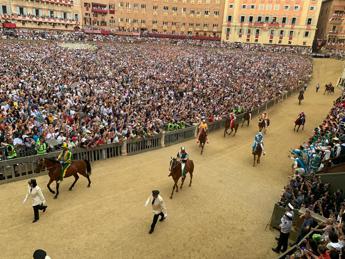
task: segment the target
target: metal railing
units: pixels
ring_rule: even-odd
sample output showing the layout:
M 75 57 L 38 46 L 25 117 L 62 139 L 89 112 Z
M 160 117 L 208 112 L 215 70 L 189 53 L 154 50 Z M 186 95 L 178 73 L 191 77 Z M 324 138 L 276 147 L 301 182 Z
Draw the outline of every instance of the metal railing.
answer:
M 196 133 L 196 126 L 192 126 L 190 127 L 174 131 L 166 132 L 164 134 L 164 146 L 167 146 L 179 143 L 184 141 L 195 137 Z
M 156 149 L 162 147 L 161 142 L 162 144 L 162 134 L 160 134 L 158 135 L 150 138 L 146 138 L 138 140 L 129 140 L 126 144 L 126 153 L 129 155 L 135 154 L 150 150 Z

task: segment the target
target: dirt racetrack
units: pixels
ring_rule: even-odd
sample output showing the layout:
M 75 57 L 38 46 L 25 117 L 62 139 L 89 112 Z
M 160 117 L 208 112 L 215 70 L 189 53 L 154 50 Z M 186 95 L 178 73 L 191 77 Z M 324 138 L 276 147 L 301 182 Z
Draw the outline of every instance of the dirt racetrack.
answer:
M 175 193 L 173 201 L 169 199 L 173 181 L 168 176 L 168 165 L 170 156 L 175 156 L 181 144 L 133 156 L 123 157 L 94 163 L 91 179 L 93 183 L 90 189 L 86 188 L 87 180 L 81 177 L 72 193 L 67 190 L 72 182 L 71 178 L 64 180 L 58 200 L 54 200 L 45 186 L 48 180 L 47 176 L 39 177 L 38 181 L 47 199 L 49 207 L 38 223 L 32 224 L 32 209 L 29 200 L 25 205 L 21 203 L 25 195 L 27 181 L 21 181 L 0 186 L 1 227 L 0 232 L 0 258 L 32 258 L 33 251 L 38 248 L 44 248 L 53 259 L 76 258 L 275 258 L 275 254 L 270 251 L 274 243 L 275 232 L 265 231 L 265 227 L 270 218 L 274 202 L 278 200 L 290 170 L 291 161 L 287 157 L 289 148 L 294 148 L 309 137 L 314 127 L 320 123 L 339 94 L 339 89 L 334 96 L 323 95 L 323 85 L 332 81 L 335 85 L 342 71 L 344 66 L 341 61 L 318 59 L 314 61 L 314 74 L 302 105 L 298 107 L 297 96 L 293 96 L 269 110 L 272 123 L 265 138 L 265 148 L 267 153 L 258 167 L 253 168 L 250 151 L 253 138 L 257 130 L 257 117 L 249 128 L 240 128 L 237 136 L 224 139 L 221 130 L 211 134 L 203 156 L 199 155 L 199 150 L 194 140 L 183 143 L 195 164 L 195 174 L 192 188 L 185 186 L 181 192 Z M 143 207 L 145 201 L 155 187 L 159 189 L 166 202 L 168 211 L 168 219 L 162 223 L 158 222 L 155 231 L 152 235 L 147 235 L 152 218 L 151 209 Z M 295 134 L 292 129 L 295 118 L 301 110 L 307 114 L 306 130 Z M 314 89 L 318 81 L 322 89 L 316 94 Z

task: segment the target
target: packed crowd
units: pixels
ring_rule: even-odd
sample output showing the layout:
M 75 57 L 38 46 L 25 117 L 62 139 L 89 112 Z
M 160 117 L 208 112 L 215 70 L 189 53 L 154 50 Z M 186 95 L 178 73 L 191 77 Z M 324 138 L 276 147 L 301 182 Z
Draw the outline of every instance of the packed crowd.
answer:
M 144 42 L 154 44 L 166 44 L 187 45 L 212 48 L 216 48 L 239 49 L 247 51 L 258 51 L 262 52 L 296 54 L 309 55 L 312 53 L 312 49 L 308 47 L 300 46 L 265 45 L 260 44 L 234 43 L 226 43 L 218 41 L 211 41 L 191 39 L 181 39 L 157 38 L 134 36 L 126 36 L 94 34 L 85 33 L 81 31 L 68 32 L 56 31 L 28 30 L 5 30 L 0 28 L 0 37 L 7 39 L 36 40 L 65 41 L 63 42 L 111 42 L 136 43 L 142 43 Z
M 304 208 L 318 214 L 328 219 L 326 225 L 319 229 L 314 229 L 315 225 L 310 215 L 305 218 L 301 228 L 297 242 L 301 241 L 305 235 L 312 231 L 316 232 L 307 239 L 304 240 L 296 252 L 291 258 L 344 258 L 345 240 L 344 232 L 345 202 L 343 190 L 339 189 L 331 193 L 330 185 L 326 183 L 321 182 L 320 177 L 314 174 L 319 172 L 332 165 L 345 162 L 345 92 L 343 95 L 336 100 L 333 107 L 326 118 L 320 126 L 314 130 L 314 134 L 307 143 L 304 143 L 300 148 L 291 151 L 294 162 L 292 167 L 294 174 L 290 179 L 289 183 L 284 187 L 284 191 L 278 204 L 287 208 L 287 210 Z M 282 222 L 286 223 L 292 221 L 292 214 L 287 213 L 283 217 Z M 280 246 L 279 249 L 274 249 L 275 252 L 280 252 Z
M 201 116 L 227 116 L 230 110 L 239 106 L 243 109 L 252 109 L 298 86 L 301 81 L 308 81 L 312 70 L 311 60 L 300 55 L 290 54 L 263 53 L 255 51 L 230 50 L 226 48 L 199 48 L 183 42 L 176 44 L 125 44 L 118 42 L 99 45 L 96 50 L 81 49 L 67 49 L 52 41 L 0 41 L 0 141 L 2 145 L 8 144 L 30 148 L 35 145 L 38 139 L 43 139 L 52 149 L 66 142 L 72 147 L 79 146 L 90 147 L 107 143 L 116 143 L 126 138 L 146 137 L 159 133 L 168 122 L 183 121 L 188 124 L 197 123 Z

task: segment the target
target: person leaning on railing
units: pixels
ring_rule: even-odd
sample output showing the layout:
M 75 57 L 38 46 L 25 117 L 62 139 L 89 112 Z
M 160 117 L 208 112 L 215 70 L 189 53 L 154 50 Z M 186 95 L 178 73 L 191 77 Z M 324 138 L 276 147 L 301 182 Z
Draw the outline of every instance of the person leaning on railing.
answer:
M 47 145 L 43 139 L 43 138 L 39 139 L 38 139 L 36 143 L 36 150 L 38 155 L 43 155 L 47 153 Z
M 17 153 L 14 146 L 12 144 L 8 144 L 6 149 L 7 151 L 7 159 L 15 159 L 17 157 Z

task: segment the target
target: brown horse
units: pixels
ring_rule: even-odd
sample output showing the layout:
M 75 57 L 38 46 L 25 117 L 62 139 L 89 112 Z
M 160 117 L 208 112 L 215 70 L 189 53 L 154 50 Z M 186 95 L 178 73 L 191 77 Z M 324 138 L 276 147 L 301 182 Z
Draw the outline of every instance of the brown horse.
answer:
M 177 184 L 181 176 L 182 178 L 182 180 L 180 188 L 181 190 L 186 177 L 187 176 L 182 177 L 182 163 L 175 158 L 171 158 L 170 165 L 169 169 L 170 173 L 168 176 L 172 176 L 173 180 L 174 180 L 174 184 L 170 198 L 172 199 L 175 188 L 176 188 L 176 192 L 178 192 L 178 186 Z M 189 187 L 191 187 L 192 183 L 193 173 L 194 169 L 194 165 L 193 161 L 188 159 L 186 162 L 185 168 L 186 176 L 189 172 L 190 176 L 190 180 Z
M 233 123 L 230 123 L 230 118 L 226 118 L 224 133 L 224 137 L 225 137 L 227 133 L 227 135 L 231 135 L 232 133 L 233 132 L 234 132 L 234 136 L 236 135 L 239 125 L 239 123 L 237 119 L 236 120 L 235 118 Z M 231 130 L 230 133 L 228 132 L 229 128 Z
M 205 129 L 203 128 L 202 127 L 200 134 L 198 133 L 199 134 L 198 138 L 199 144 L 200 149 L 201 147 L 201 156 L 203 153 L 204 148 L 207 138 L 207 134 Z
M 43 169 L 47 169 L 49 173 L 48 174 L 50 179 L 47 185 L 48 188 L 51 193 L 55 194 L 54 198 L 56 199 L 59 194 L 59 179 L 60 181 L 62 167 L 59 161 L 52 159 L 47 158 L 43 158 L 39 160 L 37 167 L 35 171 L 39 172 Z M 71 191 L 79 178 L 78 173 L 82 175 L 87 178 L 88 182 L 88 188 L 91 184 L 90 178 L 91 172 L 91 166 L 88 160 L 74 160 L 68 168 L 63 178 L 71 177 L 69 176 L 74 176 L 75 180 L 69 189 Z M 56 193 L 50 187 L 51 183 L 56 181 Z
M 249 126 L 251 118 L 251 113 L 252 112 L 248 111 L 244 113 L 241 127 L 243 127 L 243 126 L 245 122 L 246 120 L 247 122 L 247 126 Z
M 300 106 L 303 99 L 304 101 L 304 92 L 302 89 L 299 93 L 298 100 L 299 100 L 299 104 Z
M 301 126 L 302 126 L 302 130 L 304 130 L 305 120 L 306 122 L 305 117 L 306 116 L 301 116 L 303 117 L 298 117 L 298 119 L 296 119 L 294 129 L 295 132 L 296 130 L 296 126 L 297 128 L 297 132 L 299 131 L 300 127 Z
M 258 127 L 259 127 L 259 131 L 263 131 L 263 133 L 266 133 L 267 131 L 268 126 L 270 125 L 270 121 L 269 119 L 265 119 L 259 118 Z
M 254 158 L 253 165 L 253 167 L 255 167 L 255 163 L 259 164 L 260 163 L 260 159 L 262 154 L 262 149 L 261 145 L 257 144 L 256 147 L 252 153 Z M 257 156 L 257 160 L 256 158 Z

